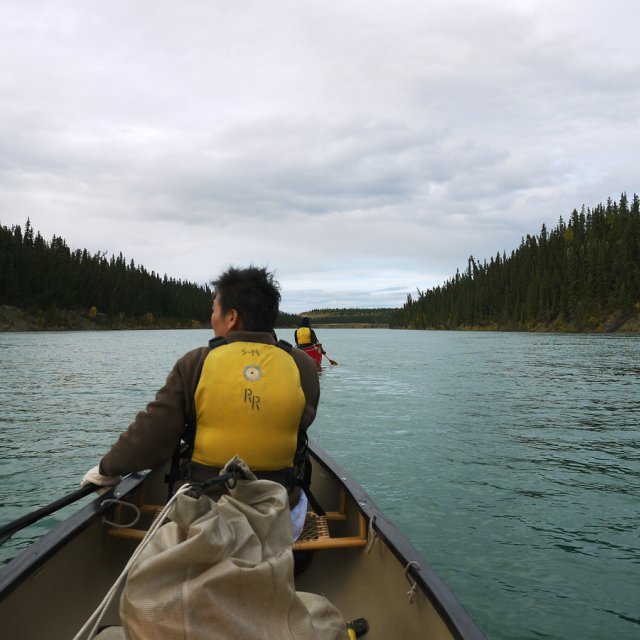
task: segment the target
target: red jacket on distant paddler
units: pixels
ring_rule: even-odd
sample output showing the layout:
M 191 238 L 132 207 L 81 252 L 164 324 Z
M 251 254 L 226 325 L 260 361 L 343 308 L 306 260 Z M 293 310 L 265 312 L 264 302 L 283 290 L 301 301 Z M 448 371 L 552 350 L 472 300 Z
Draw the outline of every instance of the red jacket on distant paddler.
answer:
M 308 317 L 303 317 L 301 321 L 301 326 L 294 332 L 296 347 L 303 351 L 313 359 L 318 370 L 321 370 L 321 366 L 322 356 L 325 352 L 314 331 L 310 325 L 310 321 Z

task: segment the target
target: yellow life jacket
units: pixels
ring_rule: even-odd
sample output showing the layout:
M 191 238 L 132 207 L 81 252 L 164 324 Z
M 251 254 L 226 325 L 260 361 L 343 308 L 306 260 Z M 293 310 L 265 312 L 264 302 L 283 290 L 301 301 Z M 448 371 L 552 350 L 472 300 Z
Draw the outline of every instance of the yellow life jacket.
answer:
M 195 394 L 196 430 L 192 460 L 199 464 L 220 468 L 235 455 L 240 456 L 252 470 L 269 471 L 292 467 L 298 443 L 298 430 L 306 402 L 297 365 L 289 353 L 277 346 L 250 342 L 232 342 L 212 349 L 206 358 Z
M 297 329 L 295 333 L 296 339 L 296 343 L 304 345 L 305 344 L 312 344 L 311 329 L 308 327 L 302 327 Z

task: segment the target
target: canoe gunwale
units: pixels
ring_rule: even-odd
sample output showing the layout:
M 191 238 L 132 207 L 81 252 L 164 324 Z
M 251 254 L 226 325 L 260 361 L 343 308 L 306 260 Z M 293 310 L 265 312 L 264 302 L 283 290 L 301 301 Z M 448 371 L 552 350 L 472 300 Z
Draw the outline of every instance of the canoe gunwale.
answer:
M 106 499 L 121 498 L 136 489 L 146 478 L 149 472 L 145 471 L 131 474 L 105 494 L 96 497 L 90 502 L 71 515 L 30 545 L 18 555 L 0 568 L 0 600 L 5 597 L 32 574 L 70 540 L 77 536 L 85 529 L 98 517 L 112 508 L 111 504 L 102 505 Z
M 454 637 L 463 640 L 485 640 L 486 637 L 473 621 L 461 604 L 439 576 L 422 555 L 384 514 L 361 486 L 325 451 L 314 441 L 310 439 L 309 445 L 314 458 L 343 485 L 368 521 L 375 517 L 372 527 L 403 566 L 407 567 L 410 562 L 417 562 L 420 568 L 414 566 L 409 569 L 410 574 L 439 613 Z
M 408 573 L 436 609 L 454 637 L 460 640 L 485 640 L 485 637 L 450 590 L 434 570 L 408 540 L 384 514 L 361 486 L 325 451 L 315 441 L 310 440 L 311 455 L 347 492 L 369 523 L 373 520 L 372 528 L 404 568 L 412 562 L 419 564 L 408 568 Z M 4 598 L 32 575 L 61 548 L 87 528 L 99 517 L 112 508 L 111 504 L 102 505 L 106 499 L 122 497 L 133 492 L 146 479 L 150 471 L 132 473 L 111 490 L 89 502 L 30 545 L 16 557 L 0 568 L 0 600 Z

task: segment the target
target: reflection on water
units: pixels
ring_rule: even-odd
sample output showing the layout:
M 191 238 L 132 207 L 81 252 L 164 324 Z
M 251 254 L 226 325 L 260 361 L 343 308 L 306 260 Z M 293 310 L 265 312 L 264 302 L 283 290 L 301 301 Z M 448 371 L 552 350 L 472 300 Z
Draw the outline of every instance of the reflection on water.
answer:
M 432 564 L 490 638 L 640 638 L 639 530 L 640 480 L 640 338 L 629 336 L 423 332 L 371 330 L 322 330 L 323 344 L 340 366 L 326 368 L 321 377 L 321 408 L 311 435 L 349 471 Z M 177 357 L 208 340 L 208 331 L 21 334 L 0 334 L 0 381 L 2 453 L 0 460 L 0 517 L 3 523 L 71 490 L 162 383 Z M 64 512 L 16 535 L 0 557 L 5 558 L 64 516 Z

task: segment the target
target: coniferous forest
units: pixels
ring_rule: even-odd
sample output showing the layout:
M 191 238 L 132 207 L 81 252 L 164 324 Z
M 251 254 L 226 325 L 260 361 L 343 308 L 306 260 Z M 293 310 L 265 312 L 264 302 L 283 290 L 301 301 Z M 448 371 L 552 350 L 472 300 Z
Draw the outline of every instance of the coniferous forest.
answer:
M 550 231 L 543 225 L 539 235 L 523 238 L 519 248 L 507 255 L 503 253 L 481 263 L 471 256 L 463 273 L 458 272 L 443 285 L 426 291 L 417 290 L 417 297 L 409 295 L 403 308 L 392 317 L 391 326 L 402 328 L 436 328 L 443 329 L 480 328 L 518 330 L 607 331 L 619 329 L 632 317 L 640 314 L 640 200 L 636 194 L 630 204 L 625 193 L 618 202 L 610 200 L 591 209 L 574 210 L 566 223 L 561 216 L 556 227 Z
M 332 309 L 314 309 L 300 314 L 300 315 L 309 317 L 314 326 L 329 325 L 372 326 L 389 326 L 390 317 L 399 309 L 387 308 L 367 308 L 363 309 L 353 308 L 334 308 Z
M 472 255 L 463 274 L 459 271 L 441 286 L 409 296 L 402 309 L 339 309 L 306 311 L 316 324 L 388 325 L 395 328 L 590 331 L 609 331 L 627 327 L 634 331 L 640 330 L 640 200 L 636 194 L 630 203 L 624 193 L 618 201 L 573 211 L 566 223 L 561 216 L 556 227 L 550 231 L 543 224 L 539 236 L 527 236 L 509 256 L 504 252 L 480 263 Z M 186 327 L 209 326 L 212 292 L 208 285 L 199 285 L 150 272 L 119 254 L 108 259 L 105 252 L 90 254 L 86 249 L 71 251 L 63 238 L 55 236 L 48 243 L 27 221 L 24 228 L 0 226 L 0 305 L 27 311 L 38 318 L 29 328 L 57 328 Z M 296 327 L 300 316 L 281 312 L 278 327 Z
M 36 314 L 38 328 L 72 325 L 68 328 L 86 328 L 93 325 L 109 328 L 118 327 L 187 327 L 208 326 L 211 313 L 212 291 L 208 285 L 199 285 L 163 276 L 125 259 L 122 254 L 108 258 L 104 252 L 90 254 L 86 249 L 71 251 L 63 238 L 54 236 L 49 243 L 36 231 L 28 219 L 23 230 L 18 224 L 10 228 L 0 225 L 0 304 L 19 308 Z M 297 316 L 281 314 L 282 326 L 296 326 Z M 77 318 L 82 318 L 82 323 L 78 325 Z M 75 316 L 68 311 L 78 312 Z

